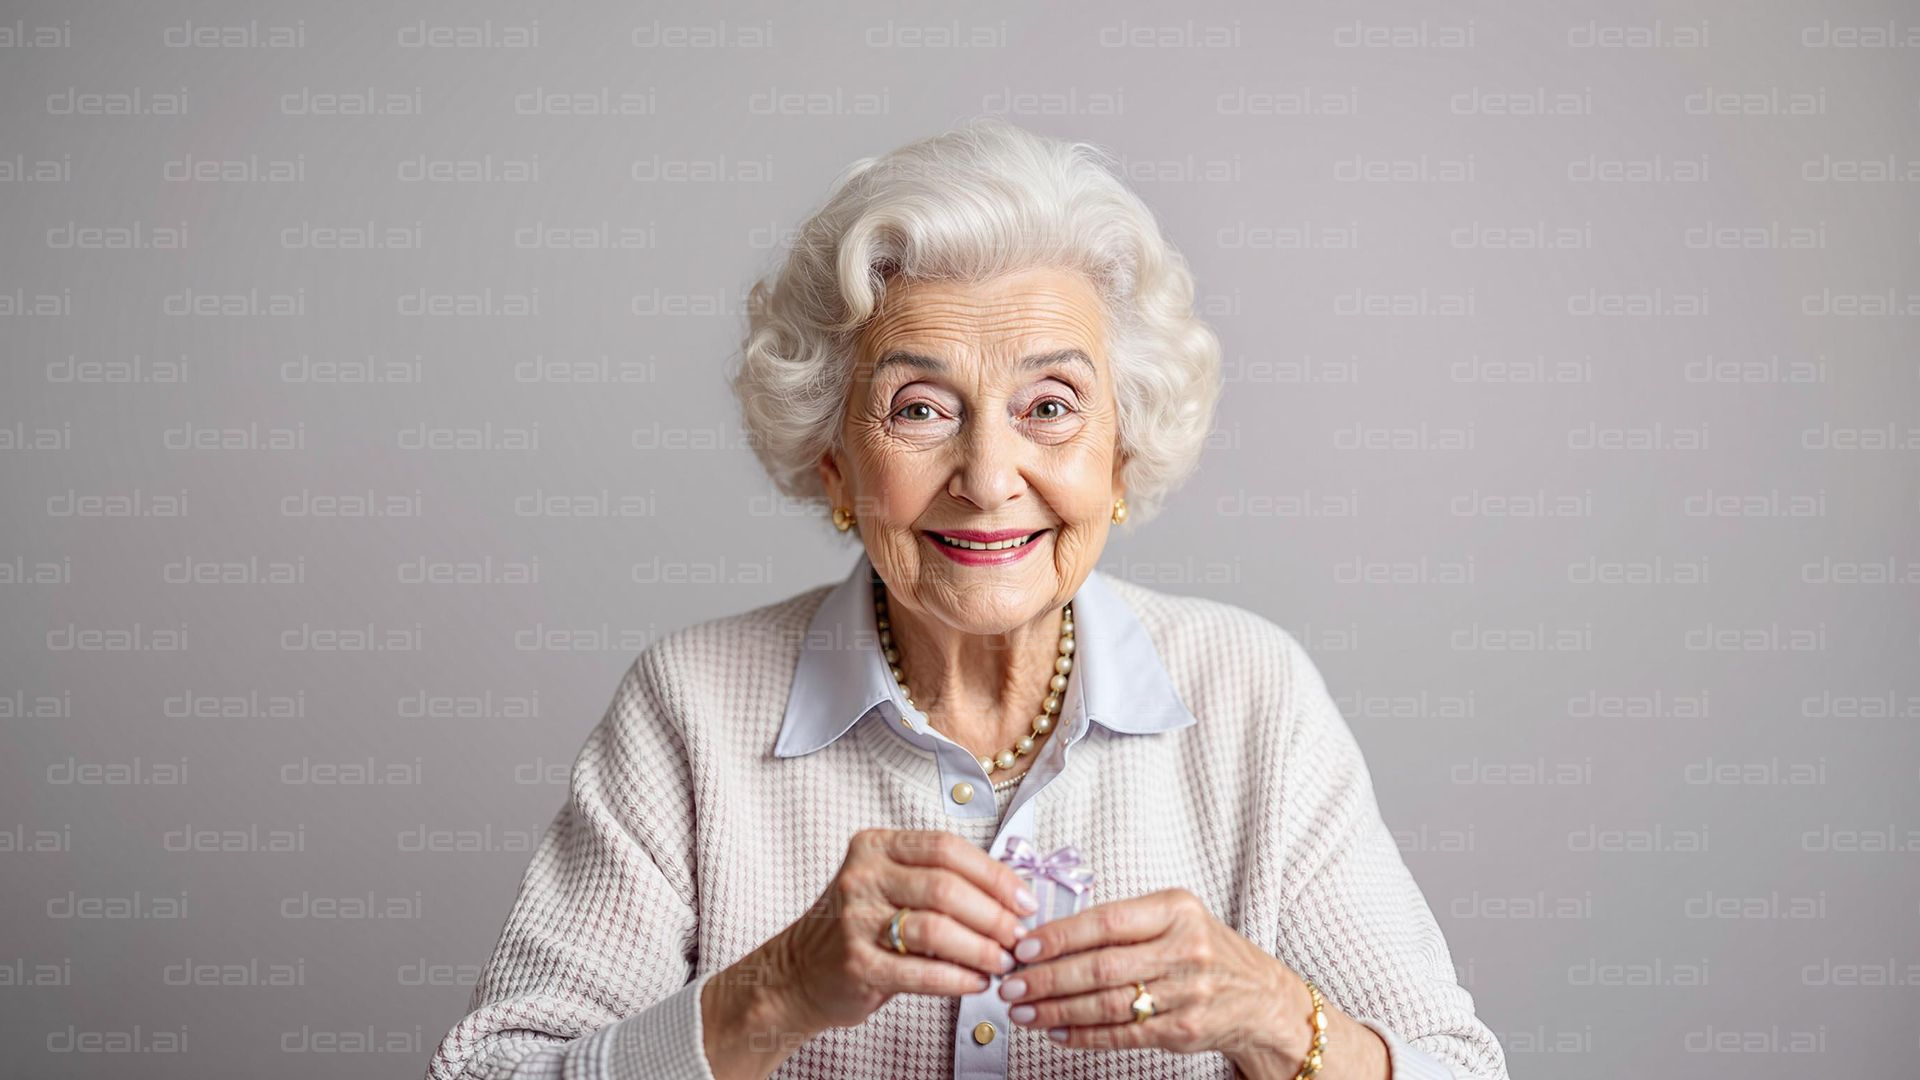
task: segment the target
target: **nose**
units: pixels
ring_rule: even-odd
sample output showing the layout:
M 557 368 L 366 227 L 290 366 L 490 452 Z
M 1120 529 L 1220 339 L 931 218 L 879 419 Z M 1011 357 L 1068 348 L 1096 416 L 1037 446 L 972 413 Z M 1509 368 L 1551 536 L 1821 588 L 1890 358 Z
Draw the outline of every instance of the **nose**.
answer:
M 958 463 L 948 488 L 949 494 L 969 502 L 984 511 L 991 511 L 1024 493 L 1026 483 L 1021 472 L 1022 454 L 1025 442 L 1012 423 L 988 420 L 970 423 L 967 435 L 961 443 L 962 460 Z

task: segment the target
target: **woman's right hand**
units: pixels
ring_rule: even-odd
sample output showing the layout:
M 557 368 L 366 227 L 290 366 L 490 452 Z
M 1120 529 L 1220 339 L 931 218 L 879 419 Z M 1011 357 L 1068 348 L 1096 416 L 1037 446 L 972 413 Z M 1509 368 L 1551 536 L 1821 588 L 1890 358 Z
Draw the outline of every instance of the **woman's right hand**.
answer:
M 1010 949 L 1028 932 L 1018 919 L 1034 911 L 1030 890 L 1010 868 L 957 834 L 935 830 L 865 829 L 852 837 L 843 863 L 815 905 L 764 946 L 778 965 L 789 1019 L 807 1033 L 860 1024 L 898 992 L 961 996 L 987 989 L 990 975 L 1003 974 L 1015 965 Z M 887 944 L 888 923 L 899 908 L 912 908 L 904 923 L 905 956 Z

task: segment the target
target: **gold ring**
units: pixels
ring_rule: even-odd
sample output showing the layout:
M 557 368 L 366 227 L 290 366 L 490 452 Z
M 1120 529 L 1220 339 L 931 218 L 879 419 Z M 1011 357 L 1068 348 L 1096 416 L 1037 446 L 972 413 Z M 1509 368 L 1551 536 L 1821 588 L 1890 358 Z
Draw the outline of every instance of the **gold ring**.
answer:
M 908 950 L 904 942 L 904 919 L 911 909 L 904 907 L 898 909 L 890 920 L 888 934 L 889 942 L 898 953 L 906 955 Z
M 1139 1023 L 1155 1015 L 1155 1006 L 1153 998 L 1147 990 L 1144 982 L 1136 981 L 1134 985 L 1138 991 L 1132 1002 L 1133 1022 Z

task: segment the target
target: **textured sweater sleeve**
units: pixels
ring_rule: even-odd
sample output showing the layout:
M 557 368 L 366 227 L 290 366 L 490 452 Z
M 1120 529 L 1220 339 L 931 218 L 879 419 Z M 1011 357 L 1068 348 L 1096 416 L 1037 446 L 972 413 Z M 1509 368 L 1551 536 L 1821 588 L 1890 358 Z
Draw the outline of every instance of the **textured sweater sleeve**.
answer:
M 1361 750 L 1304 647 L 1287 634 L 1289 718 L 1281 768 L 1287 859 L 1282 905 L 1281 960 L 1320 987 L 1329 1002 L 1380 1034 L 1388 1049 L 1394 1080 L 1508 1080 L 1503 1050 L 1492 1032 L 1476 1017 L 1470 993 L 1458 984 L 1448 946 L 1380 811 Z
M 704 1050 L 699 994 L 710 973 L 691 979 L 696 950 L 691 791 L 685 749 L 663 697 L 657 655 L 649 650 L 636 659 L 572 767 L 567 800 L 538 845 L 495 949 L 475 986 L 468 1013 L 441 1041 L 428 1067 L 429 1080 L 470 1080 L 590 1078 L 597 1080 L 714 1079 Z

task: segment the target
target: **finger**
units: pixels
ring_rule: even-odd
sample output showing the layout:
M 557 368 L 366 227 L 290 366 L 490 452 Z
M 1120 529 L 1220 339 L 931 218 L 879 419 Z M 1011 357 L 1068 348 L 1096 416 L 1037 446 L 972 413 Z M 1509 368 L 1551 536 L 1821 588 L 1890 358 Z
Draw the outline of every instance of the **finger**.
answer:
M 1017 921 L 999 902 L 966 879 L 948 869 L 896 866 L 882 886 L 886 896 L 896 905 L 936 911 L 949 916 L 992 945 L 996 953 L 1012 946 L 1019 939 L 1011 932 Z
M 1049 1038 L 1068 1048 L 1105 1050 L 1156 1047 L 1166 1044 L 1163 1034 L 1169 1021 L 1157 1016 L 1145 1021 L 1087 1027 L 1058 1026 L 1048 1029 Z
M 901 956 L 889 950 L 882 950 L 877 962 L 868 968 L 867 980 L 871 986 L 889 993 L 913 993 L 957 997 L 981 992 L 990 985 L 990 979 L 977 971 L 939 959 L 920 956 Z
M 988 975 L 1001 974 L 1013 968 L 1013 956 L 998 944 L 967 927 L 941 911 L 915 908 L 902 922 L 902 940 L 910 953 L 939 958 Z
M 1009 1011 L 1010 1020 L 1023 1026 L 1044 1029 L 1056 1027 L 1099 1026 L 1132 1022 L 1132 1004 L 1138 993 L 1138 989 L 1130 984 L 1122 987 L 1110 987 L 1087 993 L 1015 1004 Z M 1167 980 L 1153 982 L 1151 991 L 1157 1014 L 1170 1008 L 1165 996 Z
M 1002 983 L 1000 995 L 1009 1002 L 1028 1002 L 1091 993 L 1118 986 L 1127 988 L 1129 1000 L 1135 991 L 1132 982 L 1164 978 L 1170 973 L 1163 948 L 1156 942 L 1127 946 L 1108 946 L 1072 954 L 1022 968 Z
M 995 899 L 1014 915 L 1013 924 L 1018 926 L 1018 919 L 1034 912 L 1038 905 L 1026 883 L 1004 862 L 994 859 L 977 846 L 956 834 L 935 830 L 900 830 L 890 833 L 889 853 L 896 861 L 912 865 L 943 868 L 956 872 Z M 1020 935 L 1025 933 L 1025 926 L 1019 926 Z
M 1172 925 L 1178 906 L 1174 899 L 1174 889 L 1094 905 L 1079 912 L 1043 923 L 1031 932 L 1016 954 L 1023 962 L 1032 963 L 1101 946 L 1130 944 L 1158 937 Z

